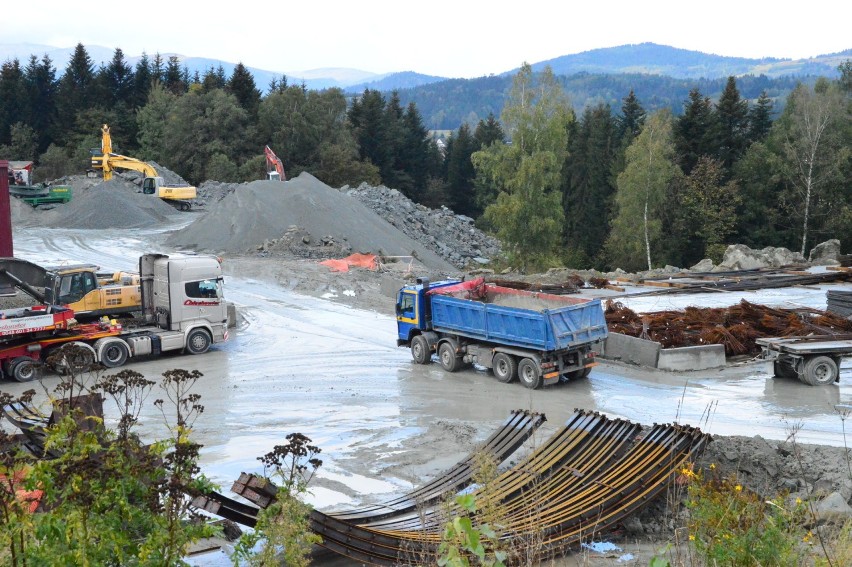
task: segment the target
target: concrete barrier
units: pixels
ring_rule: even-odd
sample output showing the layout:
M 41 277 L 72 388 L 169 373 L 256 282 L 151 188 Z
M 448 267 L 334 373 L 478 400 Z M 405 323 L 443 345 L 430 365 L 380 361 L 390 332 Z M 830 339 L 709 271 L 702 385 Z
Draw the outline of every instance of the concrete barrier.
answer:
M 628 362 L 634 364 L 656 368 L 661 348 L 660 344 L 656 342 L 637 338 L 618 333 L 609 333 L 609 334 L 604 344 L 602 357 L 617 360 Z
M 707 345 L 662 349 L 660 343 L 616 333 L 609 333 L 602 350 L 601 357 L 609 359 L 618 360 L 642 366 L 670 371 L 680 371 L 699 370 L 724 366 L 726 363 L 724 345 Z
M 714 344 L 710 345 L 693 346 L 676 348 L 661 349 L 658 361 L 657 368 L 662 370 L 677 371 L 700 370 L 725 366 L 726 362 L 724 345 Z

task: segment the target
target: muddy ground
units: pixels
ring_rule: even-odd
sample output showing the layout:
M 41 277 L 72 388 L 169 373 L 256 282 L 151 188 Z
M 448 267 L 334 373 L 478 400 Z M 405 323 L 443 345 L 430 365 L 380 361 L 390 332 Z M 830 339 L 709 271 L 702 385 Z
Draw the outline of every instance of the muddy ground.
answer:
M 304 251 L 282 245 L 223 255 L 227 298 L 237 304 L 241 319 L 230 340 L 200 357 L 179 356 L 134 363 L 131 367 L 154 379 L 168 368 L 193 368 L 205 374 L 197 386 L 206 410 L 194 426 L 198 441 L 204 445 L 201 468 L 226 492 L 241 471 L 260 472 L 258 457 L 282 442 L 287 432 L 303 432 L 323 449 L 323 463 L 309 499 L 320 510 L 333 510 L 386 500 L 432 479 L 473 449 L 516 408 L 546 413 L 548 421 L 530 447 L 542 442 L 579 407 L 647 424 L 679 421 L 715 435 L 702 462 L 739 476 L 745 485 L 768 496 L 781 492 L 818 499 L 835 492 L 847 503 L 852 495 L 846 450 L 844 405 L 852 404 L 849 367 L 844 367 L 840 384 L 819 389 L 772 378 L 766 363 L 747 361 L 721 369 L 681 373 L 660 372 L 604 360 L 587 380 L 531 391 L 517 384 L 499 384 L 487 370 L 475 368 L 448 375 L 436 365 L 414 365 L 406 349 L 396 348 L 391 290 L 407 279 L 426 274 L 435 279 L 444 274 L 410 259 L 384 262 L 382 271 L 333 272 Z M 64 260 L 95 263 L 110 269 L 133 269 L 140 253 L 173 250 L 167 239 L 195 217 L 179 215 L 150 230 L 15 227 L 15 255 L 47 265 Z M 683 524 L 683 517 L 660 500 L 606 539 L 622 549 L 600 555 L 583 549 L 560 565 L 647 565 L 649 557 L 671 540 L 672 528 Z M 153 439 L 164 433 L 160 415 L 152 409 L 143 413 L 141 433 Z M 192 559 L 198 565 L 228 565 L 224 552 L 213 552 Z M 38 386 L 44 400 L 59 378 L 48 376 Z M 32 386 L 5 381 L 0 388 L 15 395 Z

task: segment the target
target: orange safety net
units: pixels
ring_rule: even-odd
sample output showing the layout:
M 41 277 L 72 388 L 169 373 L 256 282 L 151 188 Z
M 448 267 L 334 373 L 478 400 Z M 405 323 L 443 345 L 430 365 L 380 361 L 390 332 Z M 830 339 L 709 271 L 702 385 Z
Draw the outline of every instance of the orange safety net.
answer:
M 378 267 L 376 255 L 372 254 L 364 254 L 356 253 L 342 259 L 331 259 L 320 262 L 321 265 L 328 266 L 332 271 L 347 272 L 352 267 L 359 267 L 377 271 Z

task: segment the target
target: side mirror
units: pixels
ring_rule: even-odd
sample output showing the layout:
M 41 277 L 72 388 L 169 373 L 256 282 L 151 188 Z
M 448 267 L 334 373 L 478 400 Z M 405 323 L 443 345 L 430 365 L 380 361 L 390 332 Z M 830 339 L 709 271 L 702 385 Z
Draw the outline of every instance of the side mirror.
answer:
M 399 303 L 397 303 L 395 307 L 395 311 L 397 315 L 401 314 L 401 304 Z

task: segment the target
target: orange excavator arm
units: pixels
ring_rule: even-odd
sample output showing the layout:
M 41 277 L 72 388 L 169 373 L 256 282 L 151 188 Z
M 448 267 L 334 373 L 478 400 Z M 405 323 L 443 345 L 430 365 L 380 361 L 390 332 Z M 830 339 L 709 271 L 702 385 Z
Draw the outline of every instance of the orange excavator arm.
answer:
M 286 177 L 282 161 L 277 156 L 267 145 L 264 150 L 266 158 L 267 172 L 267 178 L 272 179 L 271 172 L 277 172 L 277 176 L 280 181 L 285 181 Z

